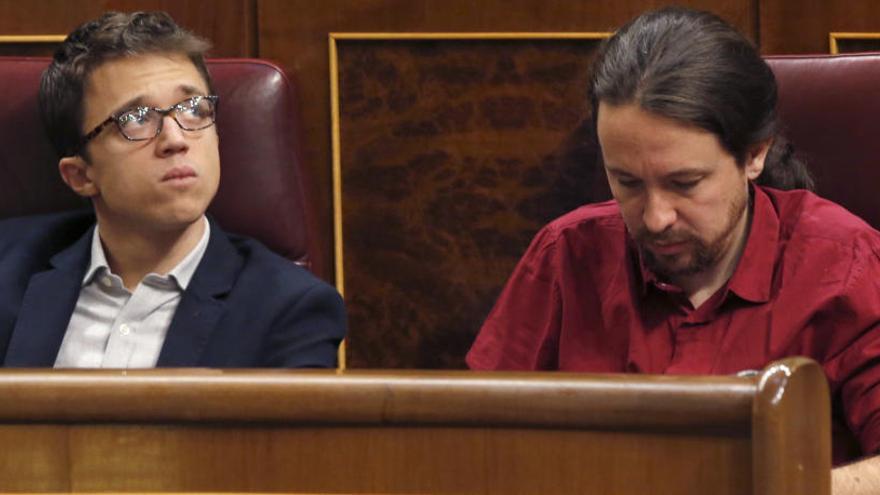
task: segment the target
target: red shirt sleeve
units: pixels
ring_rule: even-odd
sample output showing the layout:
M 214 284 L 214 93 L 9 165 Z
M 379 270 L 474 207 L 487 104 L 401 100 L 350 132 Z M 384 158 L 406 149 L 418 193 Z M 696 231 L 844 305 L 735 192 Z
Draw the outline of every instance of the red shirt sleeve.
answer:
M 538 233 L 514 271 L 480 331 L 466 358 L 468 366 L 473 369 L 486 370 L 536 370 L 556 368 L 558 342 L 561 323 L 561 310 L 558 275 L 559 255 L 557 247 L 558 233 L 549 225 Z
M 823 364 L 828 379 L 833 399 L 839 397 L 844 410 L 846 422 L 850 430 L 859 441 L 865 454 L 880 453 L 880 248 L 874 235 L 865 242 L 857 242 L 852 265 L 844 291 L 830 305 L 828 313 L 833 320 L 830 326 L 834 328 L 834 335 L 830 337 L 831 344 L 829 358 Z

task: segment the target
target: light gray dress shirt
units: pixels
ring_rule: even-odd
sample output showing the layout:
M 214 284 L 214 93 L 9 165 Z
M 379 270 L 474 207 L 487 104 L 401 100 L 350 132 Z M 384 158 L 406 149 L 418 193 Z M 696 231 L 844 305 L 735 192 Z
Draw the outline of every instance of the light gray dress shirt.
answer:
M 181 298 L 206 250 L 210 234 L 209 221 L 203 216 L 205 227 L 203 235 L 191 252 L 164 276 L 153 273 L 146 275 L 133 292 L 126 289 L 121 278 L 111 272 L 101 243 L 97 225 L 94 230 L 91 246 L 91 260 L 83 280 L 81 291 L 54 364 L 55 368 L 148 368 L 155 367 L 171 322 Z

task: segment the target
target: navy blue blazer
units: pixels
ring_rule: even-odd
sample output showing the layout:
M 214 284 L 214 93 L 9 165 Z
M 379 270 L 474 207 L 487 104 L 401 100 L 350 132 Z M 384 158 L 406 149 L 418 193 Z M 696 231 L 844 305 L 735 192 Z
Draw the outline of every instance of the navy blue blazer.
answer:
M 342 301 L 337 291 L 302 268 L 270 251 L 257 241 L 225 233 L 212 221 L 210 239 L 203 257 L 181 299 L 168 331 L 157 365 L 161 367 L 330 367 L 336 366 L 337 348 L 345 333 L 345 315 Z M 6 367 L 52 367 L 77 301 L 90 256 L 90 245 L 95 219 L 92 213 L 74 212 L 13 219 L 0 221 L 0 358 Z

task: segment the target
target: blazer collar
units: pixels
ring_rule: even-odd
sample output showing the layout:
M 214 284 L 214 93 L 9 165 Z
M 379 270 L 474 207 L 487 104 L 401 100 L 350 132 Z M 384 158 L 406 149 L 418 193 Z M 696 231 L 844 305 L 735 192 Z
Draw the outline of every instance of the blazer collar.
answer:
M 73 244 L 50 259 L 50 268 L 32 276 L 25 291 L 4 361 L 6 367 L 52 367 L 78 299 L 84 274 L 89 262 L 92 227 Z M 232 288 L 244 261 L 227 236 L 215 222 L 211 221 L 211 235 L 204 255 L 182 297 L 171 323 L 156 366 L 196 366 L 225 309 L 224 297 Z
M 211 220 L 211 234 L 206 251 L 181 299 L 170 326 L 157 363 L 161 367 L 198 366 L 201 357 L 226 308 L 225 296 L 232 290 L 244 261 L 225 233 Z

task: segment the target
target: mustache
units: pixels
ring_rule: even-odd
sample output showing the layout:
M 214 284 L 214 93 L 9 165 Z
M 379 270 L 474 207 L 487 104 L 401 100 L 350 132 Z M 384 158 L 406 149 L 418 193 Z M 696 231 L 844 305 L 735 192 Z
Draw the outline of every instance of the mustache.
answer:
M 687 232 L 668 230 L 661 232 L 651 232 L 643 228 L 637 231 L 633 237 L 636 242 L 643 245 L 648 244 L 671 244 L 692 241 L 696 239 L 695 236 Z

